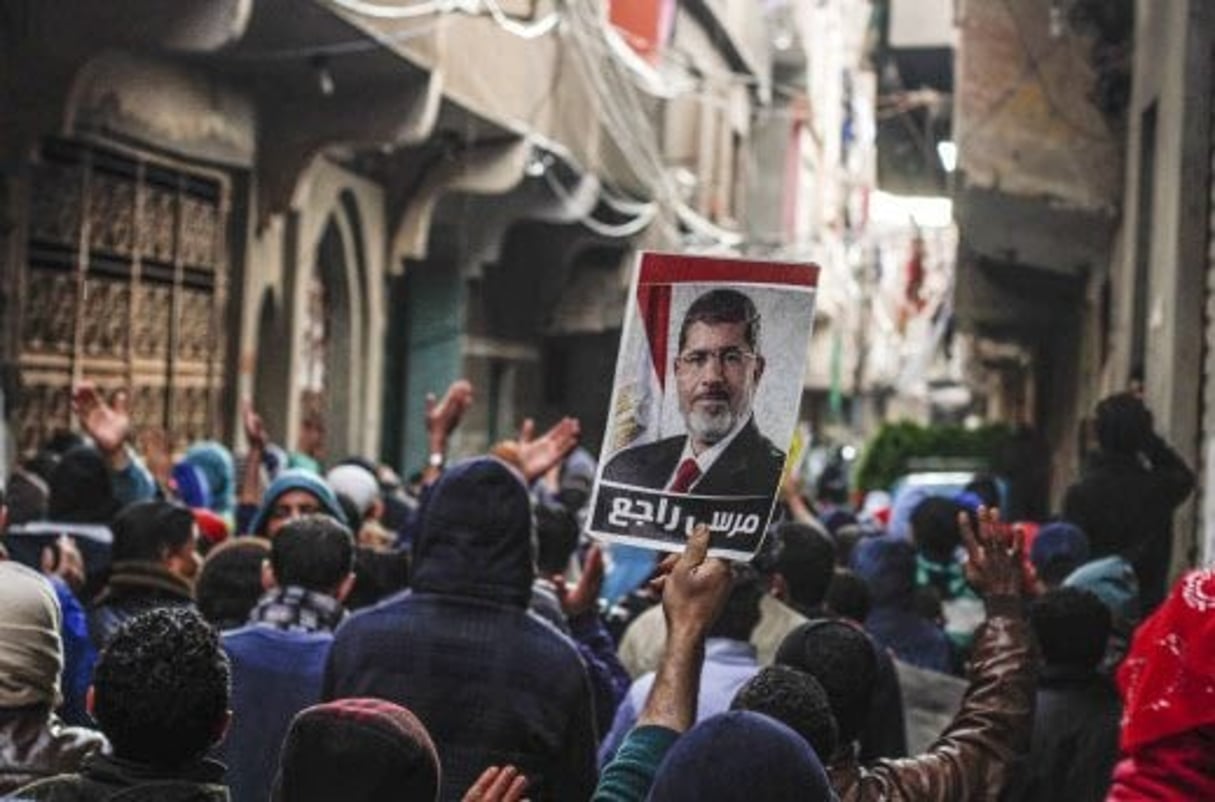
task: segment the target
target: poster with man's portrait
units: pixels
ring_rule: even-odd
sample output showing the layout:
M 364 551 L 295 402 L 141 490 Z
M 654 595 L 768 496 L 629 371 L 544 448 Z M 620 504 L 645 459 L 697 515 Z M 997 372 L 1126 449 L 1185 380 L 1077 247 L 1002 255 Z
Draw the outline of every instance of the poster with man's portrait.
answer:
M 770 520 L 797 422 L 813 316 L 818 267 L 810 265 L 643 252 L 635 272 L 616 367 L 610 412 L 591 503 L 590 532 L 603 539 L 667 551 L 680 551 L 697 523 L 710 526 L 712 555 L 748 561 L 759 548 Z

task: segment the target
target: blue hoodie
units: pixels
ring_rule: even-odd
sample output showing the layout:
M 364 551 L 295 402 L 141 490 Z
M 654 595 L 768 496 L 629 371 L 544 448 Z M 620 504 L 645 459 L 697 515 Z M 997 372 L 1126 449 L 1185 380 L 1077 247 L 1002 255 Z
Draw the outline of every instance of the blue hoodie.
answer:
M 282 471 L 263 494 L 262 502 L 255 515 L 248 529 L 249 534 L 263 535 L 274 505 L 279 497 L 291 491 L 303 491 L 309 493 L 318 499 L 326 513 L 345 525 L 348 521 L 332 489 L 320 476 L 309 471 L 294 468 Z

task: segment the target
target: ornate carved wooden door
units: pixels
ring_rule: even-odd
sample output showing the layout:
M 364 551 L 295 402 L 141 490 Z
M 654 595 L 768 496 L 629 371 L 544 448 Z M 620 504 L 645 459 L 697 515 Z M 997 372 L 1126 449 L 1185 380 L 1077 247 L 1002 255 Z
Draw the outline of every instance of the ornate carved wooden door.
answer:
M 226 176 L 145 154 L 82 141 L 50 140 L 44 143 L 31 173 L 26 265 L 19 287 L 21 392 L 16 415 L 16 439 L 23 454 L 37 448 L 51 432 L 69 427 L 69 389 L 74 382 L 89 378 L 105 389 L 130 388 L 136 425 L 163 427 L 179 445 L 217 433 L 225 338 L 222 327 L 227 277 L 226 232 L 229 188 Z

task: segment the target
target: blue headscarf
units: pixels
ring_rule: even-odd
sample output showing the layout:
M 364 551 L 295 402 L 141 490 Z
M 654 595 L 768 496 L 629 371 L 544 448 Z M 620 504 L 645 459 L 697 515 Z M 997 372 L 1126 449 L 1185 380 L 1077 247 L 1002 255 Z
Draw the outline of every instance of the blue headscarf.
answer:
M 321 477 L 310 471 L 292 468 L 282 471 L 263 494 L 262 502 L 250 526 L 250 534 L 263 534 L 272 509 L 279 497 L 291 491 L 302 491 L 311 494 L 321 503 L 325 513 L 331 516 L 344 525 L 349 525 L 345 515 L 332 489 Z
M 211 502 L 208 508 L 221 515 L 231 515 L 235 512 L 236 502 L 236 493 L 235 464 L 231 452 L 223 445 L 215 441 L 202 441 L 193 445 L 185 454 L 184 461 L 198 468 L 206 478 L 210 491 Z

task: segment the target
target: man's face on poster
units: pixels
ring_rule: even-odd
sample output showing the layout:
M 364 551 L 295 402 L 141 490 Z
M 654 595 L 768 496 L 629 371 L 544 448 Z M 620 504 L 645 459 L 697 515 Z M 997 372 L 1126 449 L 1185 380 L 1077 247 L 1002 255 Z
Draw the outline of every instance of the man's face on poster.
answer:
M 749 416 L 755 392 L 764 369 L 764 361 L 747 342 L 747 324 L 743 322 L 708 323 L 697 321 L 688 326 L 683 347 L 674 362 L 680 412 L 684 418 L 688 432 L 697 451 L 710 447 L 725 438 L 738 424 Z

